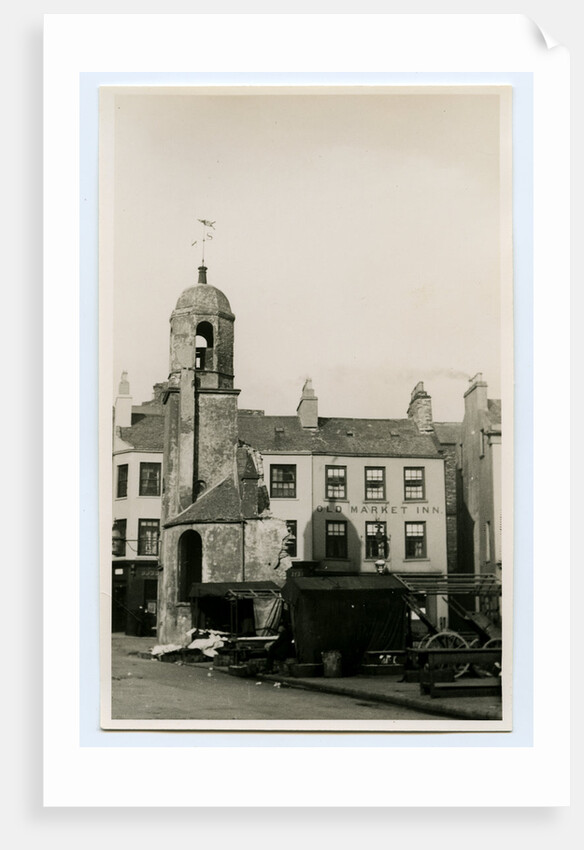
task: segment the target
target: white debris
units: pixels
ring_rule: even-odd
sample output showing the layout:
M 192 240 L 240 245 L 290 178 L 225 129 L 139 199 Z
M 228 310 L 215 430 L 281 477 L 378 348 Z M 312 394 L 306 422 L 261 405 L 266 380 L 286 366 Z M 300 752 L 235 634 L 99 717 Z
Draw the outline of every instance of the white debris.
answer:
M 213 657 L 217 655 L 217 649 L 224 646 L 224 642 L 220 636 L 216 635 L 211 635 L 207 638 L 197 638 L 188 645 L 188 649 L 199 649 L 206 657 Z
M 158 645 L 154 647 L 151 651 L 151 655 L 162 655 L 168 653 L 182 650 L 184 648 L 180 645 L 172 644 L 166 645 Z

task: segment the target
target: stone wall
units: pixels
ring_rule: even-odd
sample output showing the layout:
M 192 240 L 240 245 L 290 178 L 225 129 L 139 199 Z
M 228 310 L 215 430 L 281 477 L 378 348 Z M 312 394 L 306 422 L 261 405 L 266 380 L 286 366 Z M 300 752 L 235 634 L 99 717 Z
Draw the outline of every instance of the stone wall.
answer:
M 458 451 L 456 446 L 447 444 L 440 447 L 444 460 L 445 488 L 446 530 L 447 538 L 447 572 L 454 572 L 458 570 L 458 504 L 459 500 L 458 485 L 458 472 L 457 463 Z
M 189 604 L 178 600 L 180 562 L 178 556 L 180 538 L 187 530 L 193 530 L 200 534 L 202 542 L 202 581 L 209 582 L 273 581 L 281 586 L 285 580 L 285 571 L 292 564 L 283 544 L 288 532 L 285 521 L 267 516 L 242 522 L 232 522 L 204 523 L 166 528 L 163 538 L 163 560 L 164 564 L 159 583 L 159 643 L 182 643 L 186 631 L 191 627 Z
M 235 450 L 238 438 L 237 431 L 237 395 L 235 391 L 207 392 L 197 392 L 196 445 L 196 463 L 195 478 L 205 481 L 208 489 L 226 479 L 234 477 L 235 465 Z

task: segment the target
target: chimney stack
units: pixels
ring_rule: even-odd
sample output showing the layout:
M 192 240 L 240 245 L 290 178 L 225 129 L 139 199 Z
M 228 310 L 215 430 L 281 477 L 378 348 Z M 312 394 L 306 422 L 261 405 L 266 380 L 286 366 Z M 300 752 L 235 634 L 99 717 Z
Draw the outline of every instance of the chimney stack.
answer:
M 318 428 L 318 400 L 313 389 L 311 379 L 307 378 L 303 387 L 301 399 L 297 409 L 297 413 L 302 427 L 308 429 L 314 429 Z
M 421 381 L 416 384 L 411 394 L 411 399 L 407 413 L 409 419 L 413 420 L 420 432 L 429 432 L 433 431 L 433 422 L 431 398 L 429 394 L 424 390 L 424 385 Z
M 121 377 L 118 390 L 118 395 L 115 404 L 115 427 L 130 427 L 132 423 L 131 421 L 132 415 L 132 398 L 130 395 L 130 388 L 128 380 L 127 372 L 123 371 Z
M 464 395 L 465 409 L 465 417 L 471 417 L 481 411 L 486 411 L 488 407 L 487 391 L 488 387 L 487 383 L 483 379 L 483 374 L 479 372 L 469 381 L 470 385 Z
M 167 382 L 161 382 L 153 385 L 153 401 L 157 404 L 163 404 L 163 397 L 165 392 L 167 388 Z

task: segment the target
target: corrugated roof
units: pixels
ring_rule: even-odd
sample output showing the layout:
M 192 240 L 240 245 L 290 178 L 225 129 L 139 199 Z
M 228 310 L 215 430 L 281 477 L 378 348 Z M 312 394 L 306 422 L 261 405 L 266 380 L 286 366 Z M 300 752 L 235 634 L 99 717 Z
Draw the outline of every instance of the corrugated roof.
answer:
M 263 453 L 277 452 L 284 453 L 304 452 L 309 454 L 381 456 L 397 457 L 405 456 L 439 457 L 438 453 L 430 434 L 421 434 L 410 419 L 385 419 L 319 418 L 317 429 L 303 429 L 297 416 L 261 416 L 240 413 L 238 420 L 240 439 Z
M 223 597 L 230 591 L 261 590 L 269 590 L 279 592 L 280 590 L 279 586 L 271 581 L 261 581 L 239 582 L 235 581 L 233 582 L 210 582 L 194 583 L 191 587 L 189 594 L 190 598 L 195 598 L 208 596 L 219 597 Z
M 372 573 L 367 574 L 336 576 L 313 576 L 307 577 L 287 576 L 282 592 L 285 600 L 293 601 L 302 593 L 343 592 L 370 591 L 378 593 L 398 590 L 406 593 L 406 588 L 396 575 L 388 574 L 380 574 Z

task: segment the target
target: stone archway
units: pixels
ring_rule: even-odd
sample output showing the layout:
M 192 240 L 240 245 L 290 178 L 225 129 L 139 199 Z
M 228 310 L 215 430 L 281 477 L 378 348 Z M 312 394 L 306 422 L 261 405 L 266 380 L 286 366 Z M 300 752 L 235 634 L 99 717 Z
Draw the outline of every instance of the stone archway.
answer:
M 180 538 L 178 544 L 179 577 L 178 586 L 178 602 L 190 602 L 189 592 L 193 583 L 200 583 L 202 580 L 202 539 L 199 533 L 192 530 L 188 530 L 183 533 Z

